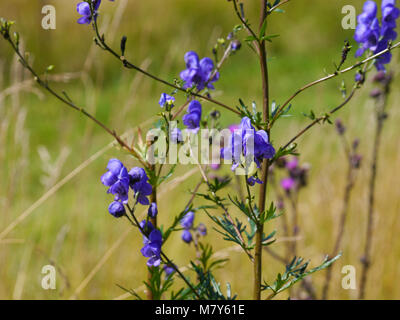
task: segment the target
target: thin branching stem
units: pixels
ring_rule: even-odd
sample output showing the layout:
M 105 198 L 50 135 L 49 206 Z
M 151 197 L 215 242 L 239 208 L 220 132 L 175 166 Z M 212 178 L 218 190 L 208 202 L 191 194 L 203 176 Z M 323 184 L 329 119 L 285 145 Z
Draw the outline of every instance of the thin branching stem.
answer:
M 207 101 L 224 108 L 239 115 L 241 115 L 239 111 L 223 103 L 209 97 L 196 92 L 192 92 L 185 89 L 167 81 L 156 76 L 144 70 L 132 63 L 127 60 L 126 57 L 119 54 L 112 49 L 106 42 L 104 36 L 100 35 L 97 23 L 97 19 L 93 19 L 93 27 L 95 31 L 96 37 L 96 43 L 104 50 L 112 54 L 116 58 L 121 61 L 124 67 L 128 69 L 133 69 L 154 80 L 161 83 L 174 89 Z
M 269 125 L 271 128 L 280 115 L 295 97 L 304 91 L 318 84 L 319 84 L 355 69 L 381 56 L 386 53 L 395 49 L 396 48 L 400 47 L 400 41 L 395 44 L 390 46 L 386 49 L 363 60 L 349 67 L 342 70 L 337 70 L 336 72 L 314 81 L 302 87 L 295 92 L 289 99 L 285 101 L 275 114 Z
M 63 96 L 55 91 L 49 84 L 48 82 L 42 79 L 39 75 L 28 62 L 24 57 L 17 46 L 10 37 L 6 38 L 9 43 L 14 51 L 17 55 L 22 66 L 26 69 L 33 75 L 34 79 L 38 84 L 41 87 L 67 106 L 81 113 L 88 118 L 94 122 L 103 129 L 109 134 L 119 143 L 122 148 L 126 150 L 137 158 L 140 163 L 148 168 L 148 163 L 140 156 L 134 148 L 129 146 L 116 132 L 116 131 L 111 129 L 95 117 L 88 112 L 83 108 L 78 106 L 72 102 L 70 98 L 66 95 Z
M 284 0 L 280 2 L 276 5 L 272 7 L 267 11 L 268 15 L 272 13 L 281 6 L 289 2 L 291 0 Z
M 292 138 L 282 147 L 283 150 L 287 148 L 301 136 L 309 130 L 315 125 L 328 120 L 330 116 L 342 108 L 351 101 L 355 94 L 358 88 L 357 86 L 352 89 L 352 90 L 348 97 L 339 105 L 323 116 L 319 117 L 314 120 Z
M 385 87 L 385 89 L 381 96 L 377 101 L 375 117 L 376 117 L 376 126 L 374 136 L 374 140 L 372 152 L 372 157 L 368 195 L 368 216 L 364 254 L 362 258 L 362 266 L 360 286 L 359 299 L 363 299 L 365 298 L 368 275 L 371 263 L 371 256 L 373 236 L 374 219 L 375 197 L 376 179 L 378 167 L 379 153 L 381 144 L 384 122 L 387 116 L 385 111 L 387 104 L 387 99 L 390 89 L 390 81 Z
M 183 274 L 181 272 L 179 269 L 163 251 L 161 251 L 161 256 L 167 265 L 171 266 L 177 273 L 186 284 L 196 297 L 200 300 L 202 299 L 196 290 Z M 140 225 L 134 213 L 134 209 L 129 206 L 129 204 L 126 205 L 133 218 L 133 219 L 141 233 L 146 236 L 146 233 Z
M 346 182 L 344 194 L 343 199 L 343 205 L 339 222 L 339 226 L 333 249 L 331 253 L 330 257 L 333 257 L 338 254 L 342 241 L 344 235 L 346 219 L 348 214 L 351 193 L 353 189 L 355 180 L 355 170 L 354 166 L 352 162 L 352 155 L 350 149 L 349 144 L 344 135 L 342 133 L 341 138 L 346 156 L 347 167 Z M 324 284 L 322 294 L 322 299 L 325 300 L 328 298 L 329 288 L 332 274 L 333 266 L 330 266 L 327 270 Z

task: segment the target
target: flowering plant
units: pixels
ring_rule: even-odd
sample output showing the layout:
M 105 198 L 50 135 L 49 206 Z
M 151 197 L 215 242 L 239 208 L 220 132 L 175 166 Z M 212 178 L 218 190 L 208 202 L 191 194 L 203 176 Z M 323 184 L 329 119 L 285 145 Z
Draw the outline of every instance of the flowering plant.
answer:
M 148 277 L 146 283 L 148 300 L 164 296 L 177 278 L 183 280 L 184 285 L 176 291 L 170 291 L 171 299 L 234 299 L 229 284 L 227 292 L 223 293 L 215 278 L 214 270 L 226 261 L 212 259 L 212 244 L 204 244 L 208 233 L 203 219 L 208 219 L 222 239 L 239 246 L 253 267 L 253 299 L 271 299 L 292 287 L 309 275 L 328 267 L 341 256 L 337 249 L 317 266 L 312 268 L 299 255 L 294 241 L 283 259 L 286 268 L 272 281 L 263 279 L 263 252 L 274 254 L 272 247 L 275 241 L 276 232 L 266 233 L 266 226 L 272 221 L 286 215 L 283 200 L 291 201 L 295 211 L 297 195 L 307 183 L 309 166 L 299 164 L 297 140 L 317 124 L 331 123 L 334 114 L 350 103 L 357 91 L 361 89 L 373 67 L 382 73 L 392 58 L 391 51 L 399 47 L 400 43 L 393 43 L 397 37 L 395 30 L 400 13 L 395 0 L 383 0 L 381 5 L 382 19 L 377 18 L 378 10 L 375 1 L 366 1 L 353 38 L 360 46 L 354 56 L 365 58 L 345 68 L 352 47 L 347 40 L 343 46 L 340 62 L 331 74 L 305 85 L 280 104 L 271 101 L 267 43 L 272 42 L 276 35 L 269 34 L 268 23 L 271 15 L 278 13 L 289 0 L 263 1 L 258 29 L 247 18 L 244 4 L 238 0 L 227 1 L 239 22 L 224 38 L 219 39 L 213 50 L 214 60 L 208 57 L 199 58 L 197 52 L 189 51 L 183 56 L 181 73 L 172 83 L 144 70 L 127 58 L 126 37 L 121 38 L 120 49 L 113 49 L 99 30 L 98 23 L 101 18 L 101 0 L 88 0 L 77 3 L 78 23 L 92 25 L 97 46 L 114 57 L 127 69 L 141 73 L 150 79 L 161 83 L 172 91 L 159 93 L 154 97 L 158 120 L 144 141 L 139 133 L 137 144 L 129 142 L 65 95 L 58 93 L 29 63 L 19 45 L 19 33 L 11 33 L 12 22 L 2 19 L 0 29 L 1 35 L 18 55 L 21 63 L 34 77 L 37 83 L 64 104 L 88 117 L 114 138 L 119 145 L 136 161 L 137 166 L 128 169 L 119 159 L 110 159 L 100 179 L 110 197 L 108 211 L 114 218 L 126 218 L 144 239 L 140 253 L 147 261 Z M 276 143 L 272 134 L 275 124 L 290 112 L 294 99 L 307 89 L 351 71 L 355 72 L 355 79 L 350 92 L 336 107 L 317 116 L 312 109 L 307 116 L 311 123 L 281 146 Z M 243 40 L 254 53 L 260 64 L 263 103 L 260 111 L 255 102 L 251 108 L 239 98 L 237 106 L 233 107 L 214 98 L 213 91 L 223 77 L 221 69 L 226 60 L 241 51 Z M 159 211 L 157 191 L 164 182 L 175 174 L 178 163 L 169 161 L 180 146 L 179 164 L 193 164 L 201 174 L 201 180 L 192 190 L 186 205 L 174 218 L 170 226 L 160 225 L 157 218 L 168 213 Z M 197 259 L 190 262 L 190 269 L 196 277 L 190 279 L 165 251 L 169 237 L 178 231 L 183 241 L 196 249 Z M 225 111 L 237 115 L 239 124 L 218 132 L 218 121 Z M 226 190 L 233 180 L 233 176 L 239 181 L 238 186 L 245 189 L 244 196 L 227 194 Z M 277 202 L 267 199 L 267 188 L 269 184 L 284 191 Z M 231 167 L 231 176 L 222 177 L 212 173 L 220 169 L 220 161 Z M 361 159 L 354 149 L 348 155 L 353 169 L 359 167 Z M 286 227 L 287 235 L 298 236 L 297 216 L 295 214 L 291 232 Z M 138 206 L 146 206 L 147 215 L 142 221 L 137 215 Z M 274 186 L 274 182 L 279 168 L 285 170 L 285 176 Z M 185 96 L 185 103 L 181 107 L 175 106 L 178 94 Z M 208 115 L 202 106 L 206 103 L 216 107 Z M 200 136 L 204 141 L 199 156 L 197 142 Z M 337 121 L 338 132 L 342 135 L 344 130 Z M 137 298 L 141 298 L 136 292 L 127 290 Z M 202 205 L 195 207 L 193 203 L 201 201 Z M 237 217 L 232 212 L 240 213 Z M 194 222 L 201 218 L 201 223 Z

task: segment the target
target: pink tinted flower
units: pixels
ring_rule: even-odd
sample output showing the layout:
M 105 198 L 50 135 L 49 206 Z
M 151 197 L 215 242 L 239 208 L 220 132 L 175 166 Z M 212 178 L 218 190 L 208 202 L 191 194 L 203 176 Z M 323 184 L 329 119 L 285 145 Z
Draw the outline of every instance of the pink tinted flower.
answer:
M 295 183 L 294 179 L 293 179 L 289 177 L 287 178 L 285 178 L 281 180 L 281 186 L 285 191 L 289 191 L 293 189 L 295 185 Z

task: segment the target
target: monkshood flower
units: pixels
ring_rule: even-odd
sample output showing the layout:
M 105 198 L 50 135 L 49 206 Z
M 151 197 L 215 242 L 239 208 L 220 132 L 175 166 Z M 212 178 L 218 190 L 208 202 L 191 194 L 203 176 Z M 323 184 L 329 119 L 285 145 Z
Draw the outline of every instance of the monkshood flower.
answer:
M 236 51 L 240 50 L 241 46 L 241 42 L 239 40 L 236 40 L 232 41 L 232 46 L 231 44 L 232 51 Z
M 143 220 L 139 223 L 140 228 L 146 233 L 149 234 L 155 229 L 151 221 Z M 145 242 L 145 235 L 143 235 L 144 238 L 143 238 Z
M 361 45 L 356 53 L 356 57 L 362 56 L 366 50 L 375 51 L 377 47 L 380 34 L 380 28 L 379 21 L 376 16 L 377 16 L 377 4 L 373 1 L 366 1 L 363 7 L 363 11 L 357 18 L 358 23 L 355 32 L 354 39 Z
M 195 214 L 193 211 L 189 211 L 181 220 L 180 223 L 183 228 L 189 230 L 187 229 L 191 229 L 193 225 Z
M 389 41 L 393 41 L 397 38 L 396 27 L 396 21 L 400 16 L 400 10 L 396 6 L 396 0 L 383 0 L 381 5 L 382 19 L 382 25 L 380 34 L 381 36 L 377 47 L 374 53 L 377 53 L 387 48 L 389 44 Z M 377 58 L 375 65 L 379 72 L 385 70 L 384 65 L 390 63 L 392 56 L 391 52 L 387 52 L 381 56 Z
M 92 16 L 90 6 L 88 2 L 81 2 L 77 4 L 77 11 L 82 17 L 76 21 L 80 24 L 89 24 L 92 20 Z M 94 14 L 93 16 L 96 20 L 97 16 L 97 12 L 101 3 L 101 0 L 91 0 L 94 6 Z M 115 1 L 113 0 L 109 0 L 113 2 Z
M 200 223 L 197 227 L 197 231 L 198 231 L 200 235 L 205 236 L 207 235 L 207 230 L 206 226 L 202 223 Z
M 117 159 L 110 159 L 107 166 L 108 172 L 102 175 L 101 181 L 104 185 L 109 187 L 107 193 L 111 193 L 115 196 L 114 200 L 118 201 L 122 201 L 122 203 L 128 203 L 128 196 L 130 180 L 127 169 L 125 167 L 122 162 Z
M 168 265 L 164 265 L 164 267 L 163 268 L 166 275 L 166 277 L 169 277 L 174 271 L 175 273 L 175 269 L 172 266 Z
M 209 58 L 206 57 L 200 60 L 196 52 L 190 51 L 185 54 L 184 58 L 187 68 L 179 74 L 181 78 L 184 82 L 183 88 L 187 89 L 193 87 L 191 86 L 196 86 L 199 91 L 203 90 L 206 87 L 210 89 L 214 89 L 213 83 L 219 79 L 219 72 L 216 72 L 214 76 L 210 79 L 213 73 L 214 65 L 213 61 Z
M 155 218 L 157 216 L 158 212 L 157 204 L 154 202 L 150 204 L 148 211 L 148 216 L 152 218 Z
M 244 117 L 239 125 L 239 129 L 234 131 L 231 136 L 228 146 L 225 148 L 221 149 L 221 157 L 225 159 L 230 159 L 233 161 L 232 170 L 233 171 L 240 165 L 240 156 L 243 154 L 245 158 L 255 162 L 259 169 L 264 158 L 265 159 L 269 159 L 273 158 L 275 154 L 275 150 L 269 142 L 268 134 L 263 130 L 256 131 L 254 127 L 251 125 L 251 121 L 248 117 Z
M 171 130 L 170 136 L 171 142 L 177 144 L 184 141 L 183 140 L 182 132 L 179 128 L 175 128 Z
M 181 220 L 180 223 L 181 225 L 184 229 L 181 237 L 184 242 L 189 243 L 193 240 L 192 234 L 191 234 L 190 230 L 193 226 L 194 219 L 195 215 L 193 211 L 189 211 Z
M 175 98 L 174 97 L 169 95 L 165 93 L 162 93 L 159 101 L 159 105 L 162 107 L 168 106 L 168 109 L 172 109 L 170 108 L 174 107 Z
M 397 39 L 397 33 L 395 32 L 396 22 L 400 15 L 400 11 L 396 6 L 396 0 L 383 0 L 381 5 L 382 17 L 382 23 L 381 27 L 377 18 L 377 4 L 373 1 L 366 1 L 363 8 L 363 13 L 358 16 L 358 24 L 355 33 L 354 39 L 360 44 L 360 48 L 356 52 L 357 57 L 362 56 L 366 50 L 370 50 L 374 54 L 378 53 L 384 50 L 388 47 L 390 41 Z M 387 52 L 377 58 L 375 65 L 378 71 L 386 70 L 385 69 L 384 65 L 390 63 L 392 56 L 391 52 Z
M 182 119 L 185 126 L 187 126 L 188 130 L 189 130 L 195 133 L 199 130 L 202 112 L 202 107 L 199 101 L 195 100 L 192 100 L 189 104 L 187 112 L 188 113 L 184 115 Z
M 184 242 L 189 243 L 193 240 L 193 237 L 190 231 L 188 230 L 184 230 L 181 237 Z
M 125 215 L 126 213 L 124 205 L 120 202 L 119 201 L 115 201 L 111 203 L 108 209 L 110 214 L 117 218 L 119 218 Z
M 128 174 L 130 179 L 129 182 L 130 187 L 134 190 L 135 194 L 137 194 L 137 202 L 138 202 L 143 205 L 149 205 L 149 201 L 147 197 L 147 196 L 151 195 L 152 191 L 152 187 L 147 181 L 149 180 L 146 173 L 144 169 L 139 167 L 135 167 L 130 170 Z
M 252 176 L 247 179 L 247 183 L 249 186 L 253 186 L 256 184 L 254 183 L 262 184 L 263 182 L 259 179 L 253 176 Z
M 397 34 L 395 31 L 396 25 L 396 21 L 399 17 L 400 16 L 400 12 L 399 8 L 396 7 L 396 0 L 383 0 L 382 3 L 381 9 L 382 13 L 382 29 L 381 34 L 385 39 L 390 40 L 394 40 L 397 38 Z
M 144 242 L 143 240 L 144 245 L 142 249 L 141 248 L 141 252 L 144 257 L 149 258 L 147 262 L 147 266 L 150 267 L 157 267 L 160 265 L 161 261 L 161 256 L 162 236 L 160 231 L 156 229 L 152 230 L 154 231 L 151 231 L 148 237 L 144 236 Z

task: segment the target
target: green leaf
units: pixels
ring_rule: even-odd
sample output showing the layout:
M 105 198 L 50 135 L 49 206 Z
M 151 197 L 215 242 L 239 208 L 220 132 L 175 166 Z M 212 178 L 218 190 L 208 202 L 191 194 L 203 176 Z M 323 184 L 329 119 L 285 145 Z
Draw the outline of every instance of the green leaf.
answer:
M 267 24 L 267 16 L 264 20 L 262 25 L 260 29 L 259 39 L 263 40 L 262 39 L 264 38 L 268 22 Z

